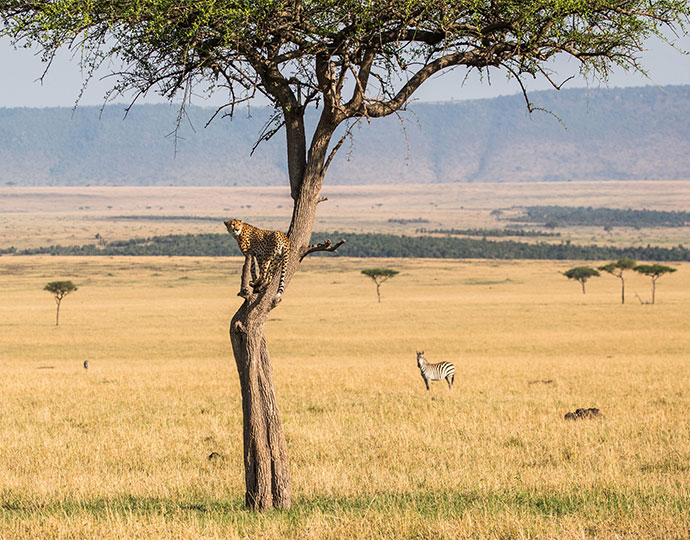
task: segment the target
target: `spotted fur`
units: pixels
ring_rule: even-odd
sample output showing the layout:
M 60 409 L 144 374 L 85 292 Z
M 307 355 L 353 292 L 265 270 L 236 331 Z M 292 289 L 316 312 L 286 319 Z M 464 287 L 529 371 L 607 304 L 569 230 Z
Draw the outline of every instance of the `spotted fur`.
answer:
M 227 229 L 237 241 L 240 249 L 246 257 L 254 257 L 258 266 L 259 274 L 250 285 L 263 291 L 270 283 L 278 263 L 281 268 L 279 288 L 276 296 L 280 297 L 284 291 L 285 277 L 290 250 L 290 242 L 287 236 L 283 232 L 260 229 L 236 219 L 224 221 Z

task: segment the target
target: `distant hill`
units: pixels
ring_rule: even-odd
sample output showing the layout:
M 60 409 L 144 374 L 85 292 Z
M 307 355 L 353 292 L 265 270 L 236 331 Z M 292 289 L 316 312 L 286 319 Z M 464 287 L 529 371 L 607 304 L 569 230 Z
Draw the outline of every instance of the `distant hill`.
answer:
M 579 89 L 531 93 L 532 101 L 561 118 L 540 111 L 529 115 L 521 96 L 438 104 L 414 104 L 402 116 L 363 122 L 354 129 L 354 142 L 345 144 L 328 172 L 329 184 L 416 183 L 442 182 L 690 179 L 690 85 L 662 88 L 650 87 L 590 90 Z M 259 146 L 252 157 L 251 150 L 272 110 L 262 108 L 239 111 L 233 120 L 219 118 L 204 128 L 214 110 L 190 107 L 176 143 L 169 135 L 174 129 L 177 107 L 164 105 L 135 106 L 125 120 L 121 106 L 97 107 L 31 109 L 27 108 L 0 108 L 0 185 L 42 186 L 51 185 L 284 185 L 286 181 L 285 139 L 283 132 Z

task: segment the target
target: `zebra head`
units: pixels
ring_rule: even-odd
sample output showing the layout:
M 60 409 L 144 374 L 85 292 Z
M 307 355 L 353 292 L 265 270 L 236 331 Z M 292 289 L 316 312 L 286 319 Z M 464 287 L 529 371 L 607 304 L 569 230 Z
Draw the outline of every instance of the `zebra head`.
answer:
M 424 355 L 424 351 L 416 351 L 417 359 L 417 364 L 421 369 L 421 367 L 426 361 L 423 355 Z

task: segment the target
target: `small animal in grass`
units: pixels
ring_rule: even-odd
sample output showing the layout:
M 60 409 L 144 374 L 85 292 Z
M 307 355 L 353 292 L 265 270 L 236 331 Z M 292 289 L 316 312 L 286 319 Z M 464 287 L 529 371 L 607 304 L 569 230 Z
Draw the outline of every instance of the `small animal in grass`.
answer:
M 280 283 L 277 291 L 276 298 L 280 298 L 284 290 L 285 278 L 290 250 L 290 241 L 285 233 L 278 231 L 263 230 L 236 219 L 224 221 L 227 229 L 237 241 L 240 249 L 245 256 L 245 267 L 251 270 L 253 280 L 249 282 L 249 286 L 259 290 L 265 290 L 270 283 L 276 268 L 280 264 Z M 244 281 L 245 270 L 243 274 L 240 296 L 248 296 L 249 291 Z M 254 258 L 258 267 L 258 277 L 255 273 L 251 258 Z
M 424 357 L 424 351 L 417 351 L 417 364 L 419 368 L 427 390 L 430 391 L 429 381 L 441 380 L 445 379 L 447 381 L 450 391 L 452 388 L 454 379 L 455 367 L 451 362 L 442 362 L 434 364 L 428 363 Z
M 574 420 L 596 418 L 603 418 L 598 408 L 579 408 L 575 410 L 577 411 L 565 413 L 564 420 Z
M 89 362 L 88 360 L 84 360 L 83 365 L 84 369 L 86 369 L 86 371 L 89 367 Z

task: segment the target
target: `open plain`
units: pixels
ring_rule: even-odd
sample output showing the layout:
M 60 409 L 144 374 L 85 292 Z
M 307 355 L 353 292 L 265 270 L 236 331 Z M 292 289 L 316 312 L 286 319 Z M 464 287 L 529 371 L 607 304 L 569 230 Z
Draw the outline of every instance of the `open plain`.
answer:
M 649 298 L 649 280 L 633 274 L 628 281 L 629 301 L 621 306 L 619 281 L 608 275 L 589 281 L 587 294 L 559 273 L 578 262 L 307 259 L 266 327 L 290 455 L 294 503 L 290 511 L 255 514 L 243 510 L 242 429 L 239 386 L 227 333 L 230 316 L 238 306 L 239 258 L 119 258 L 1 257 L 0 392 L 3 407 L 0 446 L 0 538 L 8 540 L 94 538 L 105 539 L 246 539 L 690 538 L 690 313 L 689 264 L 658 281 L 656 305 L 642 305 L 631 293 Z M 428 395 L 415 363 L 415 349 L 424 349 L 429 362 L 452 361 L 457 369 L 454 390 L 435 382 Z M 63 300 L 59 326 L 55 326 L 55 302 L 42 286 L 53 279 L 71 279 L 80 289 Z M 377 303 L 374 284 L 359 272 L 374 265 L 395 268 L 401 273 L 382 287 L 382 303 Z M 603 417 L 567 422 L 564 414 L 581 407 L 598 407 Z
M 13 187 L 1 186 L 0 193 L 0 250 L 13 246 L 20 249 L 52 245 L 80 245 L 93 242 L 97 233 L 107 242 L 159 235 L 193 233 L 226 233 L 221 220 L 233 217 L 264 228 L 288 230 L 292 206 L 288 187 Z M 386 233 L 414 235 L 417 228 L 438 229 L 461 228 L 503 228 L 508 223 L 498 220 L 493 212 L 520 206 L 554 205 L 686 211 L 690 206 L 690 181 L 631 181 L 583 182 L 478 183 L 404 185 L 324 186 L 322 194 L 329 199 L 319 205 L 315 227 L 316 232 Z M 651 244 L 667 247 L 690 243 L 690 229 L 616 227 L 608 233 L 600 227 L 580 226 L 557 231 L 562 235 L 556 240 L 584 244 L 596 243 L 622 246 Z M 413 220 L 407 224 L 398 220 Z

